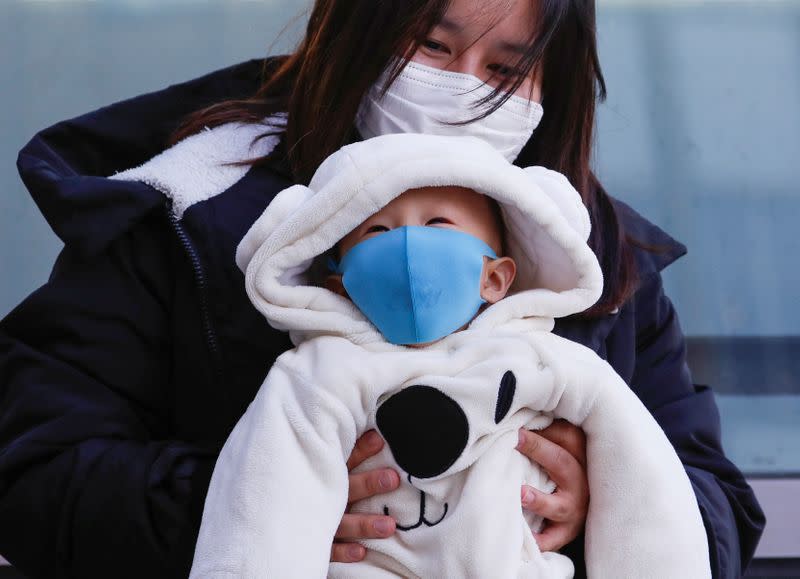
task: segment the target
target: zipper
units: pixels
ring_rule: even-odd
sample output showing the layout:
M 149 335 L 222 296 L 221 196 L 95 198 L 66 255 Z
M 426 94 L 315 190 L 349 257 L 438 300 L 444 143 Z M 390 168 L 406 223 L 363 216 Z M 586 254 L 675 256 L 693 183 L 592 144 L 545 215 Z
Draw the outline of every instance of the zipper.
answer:
M 199 305 L 204 335 L 211 358 L 212 370 L 218 384 L 222 384 L 222 370 L 219 343 L 211 319 L 208 299 L 206 275 L 201 261 L 192 241 L 178 217 L 174 214 L 171 201 L 169 199 L 165 204 L 169 220 L 186 255 L 189 259 L 198 293 Z

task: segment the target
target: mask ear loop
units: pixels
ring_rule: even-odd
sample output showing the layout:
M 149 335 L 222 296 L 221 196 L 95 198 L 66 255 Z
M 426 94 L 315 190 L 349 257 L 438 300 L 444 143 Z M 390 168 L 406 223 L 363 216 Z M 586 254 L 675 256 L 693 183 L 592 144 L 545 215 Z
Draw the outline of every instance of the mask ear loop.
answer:
M 486 257 L 491 260 L 495 260 L 499 258 L 496 253 L 492 248 L 487 245 L 486 248 L 489 251 L 484 251 L 482 257 Z M 480 288 L 479 287 L 479 296 L 481 300 L 481 304 L 485 306 L 489 302 L 480 295 Z M 484 265 L 485 268 L 485 262 Z
M 327 266 L 330 272 L 335 274 L 342 275 L 342 272 L 340 268 L 340 264 L 337 264 L 336 260 L 331 257 L 329 257 L 327 261 Z

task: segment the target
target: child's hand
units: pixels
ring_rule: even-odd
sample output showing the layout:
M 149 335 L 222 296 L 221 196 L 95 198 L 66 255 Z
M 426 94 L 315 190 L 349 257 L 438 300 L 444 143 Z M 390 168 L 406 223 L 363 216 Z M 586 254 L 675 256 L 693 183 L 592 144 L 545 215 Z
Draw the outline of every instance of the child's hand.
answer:
M 342 562 L 358 562 L 366 556 L 366 550 L 363 546 L 353 542 L 361 539 L 390 537 L 395 531 L 395 520 L 389 516 L 378 515 L 350 514 L 346 512 L 335 535 L 335 539 L 331 550 L 331 561 Z M 381 469 L 349 475 L 349 489 L 348 506 L 356 501 L 396 489 L 400 483 L 399 475 L 393 469 Z M 373 430 L 367 432 L 359 438 L 347 463 L 348 470 L 351 471 L 365 460 L 376 454 L 383 448 L 384 440 Z
M 523 508 L 545 518 L 545 526 L 541 533 L 534 535 L 541 552 L 559 550 L 573 540 L 584 530 L 589 501 L 589 488 L 586 470 L 586 439 L 582 429 L 562 420 L 557 420 L 547 428 L 537 432 L 520 429 L 520 441 L 517 449 L 531 460 L 539 464 L 556 484 L 558 489 L 552 494 L 542 493 L 528 486 L 523 486 L 521 492 Z

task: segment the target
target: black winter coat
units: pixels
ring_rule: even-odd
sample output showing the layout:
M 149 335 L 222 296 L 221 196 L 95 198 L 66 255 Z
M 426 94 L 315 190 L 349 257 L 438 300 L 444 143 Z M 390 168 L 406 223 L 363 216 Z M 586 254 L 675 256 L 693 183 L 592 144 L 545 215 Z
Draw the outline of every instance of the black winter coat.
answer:
M 278 192 L 293 182 L 279 166 L 255 168 L 226 192 L 189 208 L 181 220 L 171 218 L 167 199 L 147 184 L 104 179 L 113 173 L 141 164 L 162 150 L 166 139 L 183 115 L 213 102 L 253 94 L 260 81 L 261 61 L 253 60 L 150 94 L 143 95 L 57 124 L 37 134 L 18 154 L 19 173 L 48 221 L 65 244 L 48 282 L 24 301 L 0 323 L 0 552 L 30 578 L 146 578 L 187 576 L 213 463 L 227 436 L 261 384 L 275 358 L 291 346 L 287 336 L 270 328 L 249 302 L 233 256 L 239 240 Z M 610 362 L 652 412 L 673 443 L 693 484 L 708 533 L 714 577 L 738 578 L 752 556 L 765 519 L 741 473 L 722 455 L 718 412 L 710 389 L 693 385 L 685 357 L 685 344 L 675 311 L 663 291 L 660 270 L 685 253 L 683 247 L 621 202 L 617 206 L 628 232 L 641 241 L 667 247 L 663 253 L 637 252 L 641 281 L 637 294 L 616 313 L 598 321 L 560 320 L 555 332 L 591 347 Z M 580 542 L 570 548 L 580 568 Z

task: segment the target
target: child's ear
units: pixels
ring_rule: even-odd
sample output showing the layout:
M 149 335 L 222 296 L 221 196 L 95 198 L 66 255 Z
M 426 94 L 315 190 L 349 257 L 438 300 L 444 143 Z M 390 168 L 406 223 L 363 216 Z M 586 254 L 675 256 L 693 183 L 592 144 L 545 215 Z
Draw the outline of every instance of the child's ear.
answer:
M 341 296 L 350 299 L 343 285 L 342 280 L 342 276 L 339 274 L 329 274 L 326 278 L 324 283 L 324 287 L 330 291 L 337 294 Z
M 513 259 L 507 257 L 504 257 L 493 260 L 489 260 L 485 261 L 481 283 L 480 294 L 483 299 L 490 304 L 494 304 L 504 298 L 509 290 L 516 276 L 516 265 Z

